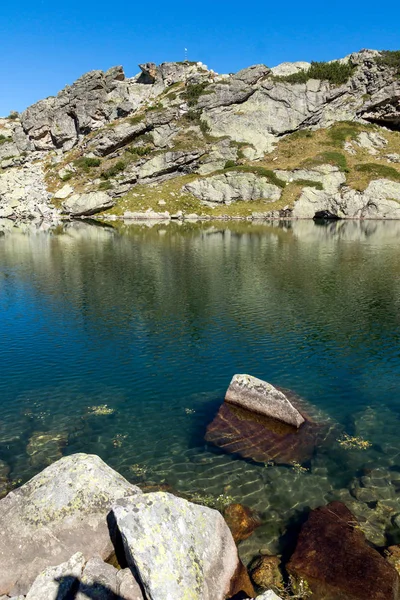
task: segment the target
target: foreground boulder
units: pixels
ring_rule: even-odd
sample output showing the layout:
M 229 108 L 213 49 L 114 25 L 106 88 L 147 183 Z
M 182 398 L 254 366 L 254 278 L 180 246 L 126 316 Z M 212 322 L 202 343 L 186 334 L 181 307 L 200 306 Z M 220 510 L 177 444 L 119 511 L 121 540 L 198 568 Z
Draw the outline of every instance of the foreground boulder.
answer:
M 240 567 L 237 551 L 233 538 L 223 518 L 219 512 L 203 506 L 196 505 L 167 493 L 158 492 L 121 500 L 113 508 L 118 528 L 121 533 L 129 566 L 137 572 L 149 600 L 184 600 L 190 597 L 191 600 L 224 600 L 230 592 L 232 579 Z
M 225 401 L 255 413 L 272 418 L 297 428 L 304 423 L 304 418 L 283 393 L 267 382 L 249 375 L 234 375 L 225 396 Z
M 26 593 L 36 577 L 43 569 L 66 561 L 77 552 L 81 552 L 87 560 L 98 554 L 105 560 L 112 555 L 114 550 L 111 540 L 107 517 L 111 507 L 118 500 L 124 497 L 140 494 L 140 490 L 132 485 L 95 455 L 76 454 L 61 459 L 47 468 L 17 490 L 10 492 L 0 503 L 0 594 L 15 593 Z
M 91 192 L 84 194 L 75 194 L 71 196 L 62 203 L 63 212 L 73 216 L 89 216 L 112 207 L 116 203 L 107 193 L 99 191 L 100 192 Z
M 302 527 L 295 551 L 286 568 L 297 583 L 307 587 L 318 600 L 396 600 L 400 597 L 400 579 L 395 569 L 375 550 L 368 545 L 363 534 L 357 525 L 356 519 L 342 502 L 333 502 L 326 506 L 312 511 L 307 521 Z

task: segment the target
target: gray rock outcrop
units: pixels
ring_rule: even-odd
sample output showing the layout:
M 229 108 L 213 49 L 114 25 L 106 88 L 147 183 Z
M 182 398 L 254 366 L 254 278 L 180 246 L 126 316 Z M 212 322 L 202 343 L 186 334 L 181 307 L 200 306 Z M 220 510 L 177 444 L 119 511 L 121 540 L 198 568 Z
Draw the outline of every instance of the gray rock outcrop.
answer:
M 183 600 L 189 597 L 193 600 L 224 600 L 229 593 L 231 581 L 239 565 L 237 550 L 229 529 L 220 513 L 203 506 L 196 505 L 167 493 L 158 492 L 135 497 L 118 502 L 112 509 L 122 536 L 128 563 L 138 574 L 149 600 Z
M 225 401 L 247 410 L 288 424 L 298 428 L 305 420 L 296 408 L 290 402 L 283 393 L 267 382 L 246 374 L 236 374 L 232 379 L 225 396 Z
M 384 179 L 372 180 L 363 193 L 345 186 L 340 192 L 332 193 L 305 186 L 300 197 L 295 203 L 292 213 L 293 218 L 312 218 L 317 211 L 327 210 L 341 218 L 360 219 L 400 219 L 400 183 Z
M 87 560 L 96 555 L 105 559 L 112 555 L 113 550 L 107 518 L 110 507 L 123 497 L 140 494 L 140 490 L 127 482 L 124 478 L 109 467 L 98 457 L 93 455 L 76 454 L 64 458 L 54 463 L 21 487 L 9 493 L 0 503 L 0 594 L 19 593 L 26 593 L 38 574 L 50 565 L 59 564 L 67 560 L 77 552 L 81 552 Z
M 83 194 L 74 194 L 66 199 L 62 204 L 63 212 L 72 216 L 89 216 L 110 208 L 116 203 L 106 192 L 99 191 L 97 192 L 91 192 Z
M 228 172 L 196 180 L 185 185 L 184 189 L 198 198 L 203 202 L 229 204 L 237 200 L 249 201 L 256 200 L 264 200 L 272 202 L 278 200 L 281 195 L 281 188 L 270 183 L 266 177 L 259 176 L 253 173 L 248 173 L 237 171 Z

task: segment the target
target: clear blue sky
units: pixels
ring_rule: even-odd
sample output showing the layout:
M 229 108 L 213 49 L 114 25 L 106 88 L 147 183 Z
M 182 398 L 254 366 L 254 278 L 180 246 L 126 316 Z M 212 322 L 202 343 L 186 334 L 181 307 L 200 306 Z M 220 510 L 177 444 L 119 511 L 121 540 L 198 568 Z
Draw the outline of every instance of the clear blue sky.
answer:
M 363 48 L 400 49 L 400 2 L 389 0 L 383 5 L 375 2 L 355 0 L 342 3 L 278 1 L 255 0 L 249 3 L 220 0 L 197 2 L 186 1 L 112 2 L 85 0 L 77 1 L 21 0 L 16 3 L 3 1 L 0 22 L 0 115 L 6 115 L 12 110 L 21 110 L 41 98 L 56 94 L 66 83 L 71 83 L 83 73 L 93 69 L 105 69 L 121 63 L 128 77 L 138 73 L 137 63 L 151 61 L 156 62 L 184 60 L 184 47 L 189 49 L 188 60 L 200 60 L 219 72 L 231 72 L 258 62 L 272 66 L 284 61 L 307 60 L 330 60 Z

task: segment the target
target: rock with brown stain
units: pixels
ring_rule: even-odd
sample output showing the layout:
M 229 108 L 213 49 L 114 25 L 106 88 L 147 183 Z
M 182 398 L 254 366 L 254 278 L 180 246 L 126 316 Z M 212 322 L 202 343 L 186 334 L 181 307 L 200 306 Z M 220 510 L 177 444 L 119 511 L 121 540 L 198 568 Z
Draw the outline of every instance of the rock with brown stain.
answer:
M 286 567 L 297 586 L 303 584 L 312 592 L 312 596 L 319 600 L 400 600 L 400 579 L 394 567 L 390 564 L 374 549 L 368 545 L 363 534 L 359 528 L 356 519 L 343 503 L 336 501 L 312 511 L 301 530 L 295 551 Z
M 248 507 L 238 503 L 234 504 L 230 504 L 224 511 L 224 517 L 236 543 L 246 539 L 251 536 L 255 529 L 261 525 L 261 521 L 257 514 Z

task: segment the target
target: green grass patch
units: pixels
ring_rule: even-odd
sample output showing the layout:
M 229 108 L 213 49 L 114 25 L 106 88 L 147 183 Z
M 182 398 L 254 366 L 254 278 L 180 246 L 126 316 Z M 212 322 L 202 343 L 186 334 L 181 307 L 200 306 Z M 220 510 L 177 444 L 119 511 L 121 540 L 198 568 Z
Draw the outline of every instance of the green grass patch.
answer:
M 341 171 L 345 172 L 349 172 L 346 158 L 344 154 L 338 152 L 332 151 L 329 151 L 318 154 L 316 157 L 303 161 L 301 167 L 313 167 L 325 164 L 330 164 L 338 167 Z
M 275 80 L 294 84 L 302 84 L 307 82 L 308 80 L 313 79 L 328 81 L 334 85 L 340 85 L 344 84 L 349 80 L 353 73 L 355 68 L 350 62 L 346 63 L 340 63 L 339 61 L 327 62 L 315 62 L 314 60 L 308 70 L 304 70 L 285 76 L 279 76 L 274 78 Z
M 102 172 L 100 176 L 103 179 L 107 180 L 114 177 L 121 172 L 126 168 L 126 164 L 125 162 L 121 160 L 117 162 L 111 167 L 105 171 Z
M 302 130 L 299 130 L 287 135 L 286 138 L 288 140 L 295 141 L 305 139 L 309 139 L 313 137 L 313 131 L 306 129 Z
M 268 179 L 270 183 L 282 188 L 286 187 L 286 182 L 278 178 L 276 174 L 273 171 L 261 166 L 245 165 L 238 165 L 226 168 L 221 172 L 230 172 L 234 171 L 238 172 L 251 173 L 264 177 Z
M 72 179 L 72 172 L 68 172 L 70 173 L 67 173 L 61 177 L 61 180 L 64 182 L 66 182 Z
M 326 131 L 327 132 L 329 143 L 333 145 L 333 146 L 342 147 L 347 140 L 354 140 L 362 130 L 363 131 L 367 126 L 366 125 L 360 124 L 353 122 L 349 122 L 345 121 L 340 123 L 336 124 Z
M 98 187 L 99 190 L 104 191 L 108 190 L 112 188 L 112 184 L 111 183 L 109 180 L 101 181 Z
M 8 141 L 10 141 L 10 138 L 8 138 L 5 136 L 1 134 L 0 135 L 0 145 L 6 143 Z
M 383 66 L 387 67 L 395 71 L 397 77 L 400 77 L 400 50 L 393 51 L 385 50 L 381 52 L 380 56 L 376 58 L 377 64 Z
M 224 166 L 224 169 L 228 169 L 237 166 L 235 161 L 233 160 L 227 160 Z
M 131 125 L 135 125 L 138 124 L 144 120 L 144 115 L 138 115 L 129 118 L 129 122 Z
M 400 181 L 400 173 L 395 168 L 385 165 L 374 163 L 362 163 L 354 165 L 354 170 L 360 173 L 370 175 L 371 179 L 382 178 L 388 179 L 396 181 Z
M 323 190 L 323 186 L 321 182 L 314 181 L 306 179 L 299 179 L 292 182 L 302 187 L 313 187 L 319 190 Z
M 188 84 L 185 89 L 182 95 L 183 99 L 187 102 L 188 106 L 192 107 L 196 105 L 201 95 L 207 94 L 212 92 L 206 90 L 209 84 L 207 83 L 198 83 L 196 84 Z
M 74 166 L 85 172 L 87 172 L 92 168 L 99 167 L 101 163 L 101 160 L 97 158 L 86 157 L 82 157 L 73 161 Z
M 149 146 L 132 146 L 134 147 L 130 147 L 126 148 L 126 151 L 135 156 L 142 157 L 140 156 L 145 156 L 153 151 L 153 147 Z

